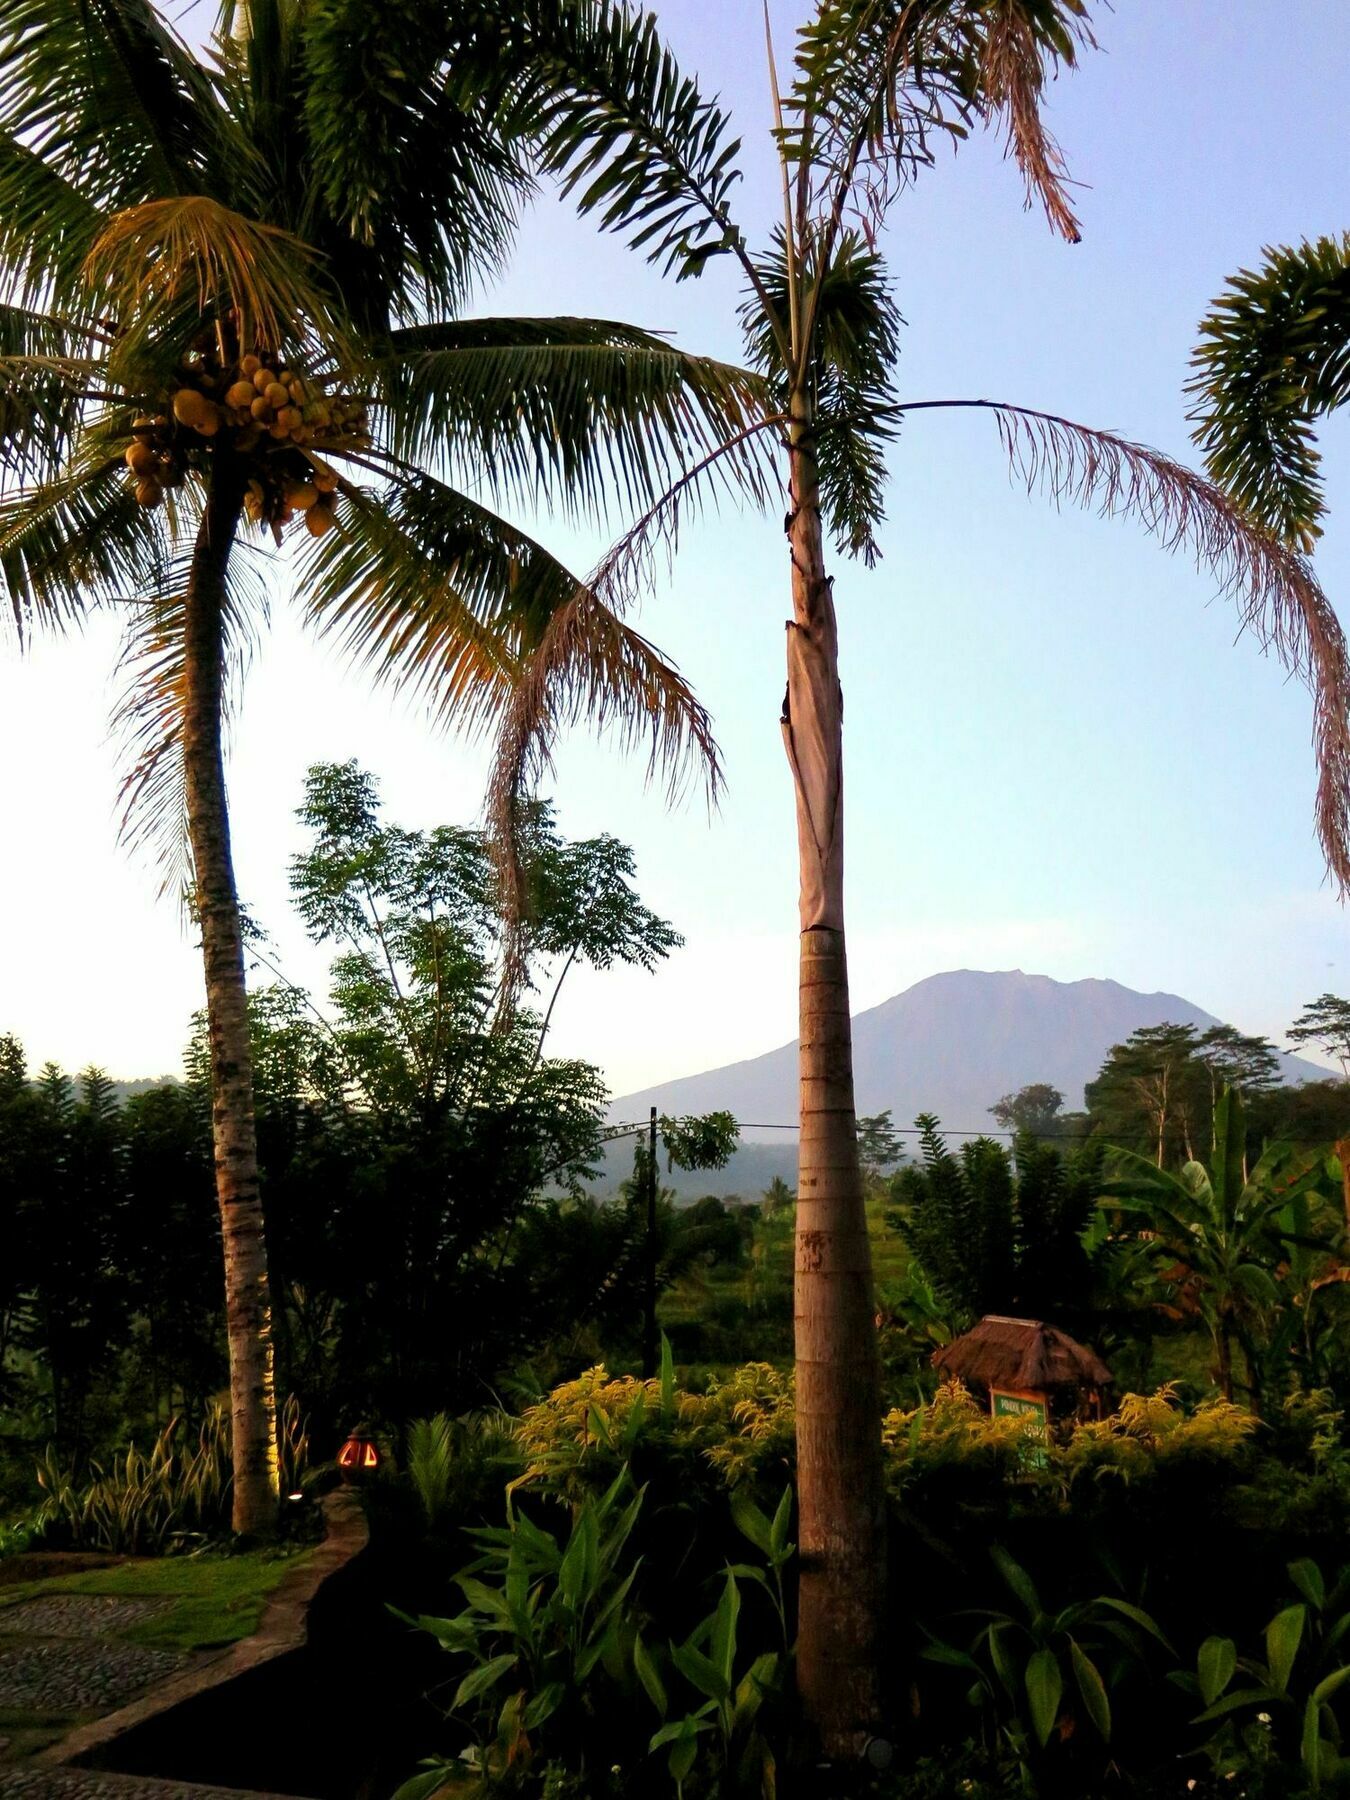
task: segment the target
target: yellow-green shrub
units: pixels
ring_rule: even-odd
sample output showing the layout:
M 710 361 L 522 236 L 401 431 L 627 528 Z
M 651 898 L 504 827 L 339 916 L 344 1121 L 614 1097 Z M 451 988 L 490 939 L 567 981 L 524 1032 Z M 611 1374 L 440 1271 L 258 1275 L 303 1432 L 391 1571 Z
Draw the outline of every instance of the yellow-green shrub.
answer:
M 565 1491 L 607 1478 L 621 1459 L 659 1448 L 672 1460 L 686 1460 L 718 1475 L 729 1487 L 763 1469 L 791 1470 L 793 1450 L 793 1377 L 767 1364 L 747 1364 L 698 1394 L 664 1387 L 660 1380 L 610 1376 L 602 1364 L 553 1390 L 547 1398 L 526 1410 L 516 1430 L 527 1463 L 523 1481 L 543 1482 Z

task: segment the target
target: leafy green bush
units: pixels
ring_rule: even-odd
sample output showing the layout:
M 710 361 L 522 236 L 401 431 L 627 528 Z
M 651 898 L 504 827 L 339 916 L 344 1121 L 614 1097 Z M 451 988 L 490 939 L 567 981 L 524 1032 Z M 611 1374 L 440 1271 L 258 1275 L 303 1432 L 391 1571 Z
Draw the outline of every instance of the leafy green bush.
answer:
M 775 1759 L 763 1727 L 765 1709 L 784 1695 L 788 1663 L 785 1646 L 763 1648 L 743 1632 L 741 1583 L 749 1578 L 772 1596 L 779 1640 L 786 1629 L 782 1573 L 794 1550 L 785 1539 L 791 1514 L 790 1490 L 771 1521 L 742 1493 L 736 1508 L 737 1523 L 765 1557 L 765 1566 L 748 1564 L 724 1570 L 717 1606 L 677 1642 L 654 1629 L 644 1602 L 635 1530 L 645 1499 L 624 1467 L 603 1494 L 589 1493 L 574 1506 L 565 1538 L 539 1526 L 519 1503 L 512 1505 L 506 1525 L 471 1532 L 481 1554 L 456 1580 L 467 1605 L 456 1617 L 409 1619 L 467 1664 L 450 1707 L 471 1738 L 457 1761 L 433 1760 L 399 1790 L 398 1800 L 428 1800 L 467 1766 L 480 1772 L 490 1790 L 551 1797 L 567 1791 L 591 1800 L 661 1786 L 662 1769 L 676 1795 L 771 1794 Z
M 793 1377 L 767 1364 L 747 1364 L 724 1379 L 713 1379 L 703 1394 L 676 1389 L 667 1349 L 661 1379 L 611 1378 L 602 1365 L 555 1389 L 546 1399 L 525 1411 L 517 1432 L 526 1460 L 525 1479 L 572 1498 L 594 1490 L 640 1450 L 680 1467 L 686 1476 L 708 1489 L 770 1475 L 776 1488 L 793 1465 L 794 1448 Z

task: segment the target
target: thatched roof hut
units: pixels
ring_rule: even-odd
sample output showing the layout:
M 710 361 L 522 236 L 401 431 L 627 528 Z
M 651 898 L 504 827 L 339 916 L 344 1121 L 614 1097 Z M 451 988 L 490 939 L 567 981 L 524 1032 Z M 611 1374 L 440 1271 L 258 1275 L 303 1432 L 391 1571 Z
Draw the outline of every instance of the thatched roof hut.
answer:
M 972 1387 L 1024 1393 L 1040 1393 L 1098 1391 L 1112 1383 L 1111 1371 L 1094 1352 L 1055 1327 L 1041 1321 L 986 1315 L 969 1331 L 933 1353 L 932 1365 Z

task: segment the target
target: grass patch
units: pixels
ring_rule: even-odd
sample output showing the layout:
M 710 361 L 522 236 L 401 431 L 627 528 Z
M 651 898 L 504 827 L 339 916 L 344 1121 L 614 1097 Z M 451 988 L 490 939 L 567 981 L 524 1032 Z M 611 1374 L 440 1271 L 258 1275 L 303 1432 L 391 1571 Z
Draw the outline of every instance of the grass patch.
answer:
M 170 1599 L 174 1603 L 159 1616 L 126 1629 L 125 1640 L 157 1648 L 188 1651 L 227 1646 L 255 1632 L 269 1596 L 291 1571 L 302 1566 L 312 1553 L 312 1546 L 299 1551 L 270 1550 L 134 1560 L 105 1569 L 85 1571 L 0 1589 L 0 1604 L 5 1607 L 38 1595 L 65 1593 Z

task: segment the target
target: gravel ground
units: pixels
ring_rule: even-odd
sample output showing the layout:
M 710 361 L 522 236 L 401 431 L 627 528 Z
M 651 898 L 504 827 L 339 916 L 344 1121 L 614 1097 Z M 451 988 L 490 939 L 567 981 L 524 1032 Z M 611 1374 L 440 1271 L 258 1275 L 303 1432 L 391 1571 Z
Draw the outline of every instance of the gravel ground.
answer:
M 66 1769 L 25 1769 L 0 1773 L 0 1800 L 287 1800 L 284 1796 L 244 1795 L 241 1790 L 202 1786 L 174 1781 L 110 1774 L 102 1771 Z
M 0 1609 L 0 1636 L 83 1638 L 117 1635 L 129 1627 L 166 1611 L 172 1603 L 167 1599 L 89 1595 L 46 1595 Z
M 0 1711 L 45 1716 L 109 1710 L 126 1702 L 144 1688 L 162 1680 L 186 1665 L 188 1659 L 179 1653 L 110 1641 L 56 1640 L 24 1642 L 0 1649 Z

